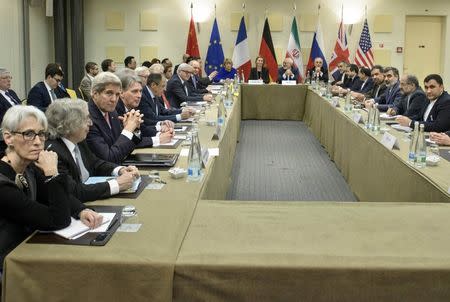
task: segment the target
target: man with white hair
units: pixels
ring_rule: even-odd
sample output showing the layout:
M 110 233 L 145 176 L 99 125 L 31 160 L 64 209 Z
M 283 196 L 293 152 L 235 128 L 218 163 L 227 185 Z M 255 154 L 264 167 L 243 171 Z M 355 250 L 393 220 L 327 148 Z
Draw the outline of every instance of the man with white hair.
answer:
M 12 77 L 10 73 L 7 69 L 0 68 L 0 124 L 2 123 L 3 117 L 8 109 L 13 106 L 21 103 L 19 98 L 15 92 L 11 88 L 11 83 Z M 3 138 L 0 138 L 0 155 L 5 151 L 6 147 L 5 143 L 3 142 Z
M 204 94 L 204 95 L 191 92 L 189 90 L 187 83 L 191 76 L 194 72 L 194 68 L 188 64 L 182 63 L 179 67 L 176 74 L 168 81 L 166 93 L 172 107 L 176 108 L 180 108 L 182 103 L 195 102 L 206 101 L 211 102 L 213 98 L 211 94 Z
M 200 65 L 199 61 L 195 59 L 191 59 L 193 60 L 188 60 L 188 64 L 192 66 L 194 68 L 194 72 L 189 80 L 189 84 L 191 84 L 191 87 L 195 93 L 208 93 L 207 86 L 211 84 L 213 79 L 215 78 L 218 72 L 216 71 L 211 72 L 207 77 L 200 77 L 201 66 Z

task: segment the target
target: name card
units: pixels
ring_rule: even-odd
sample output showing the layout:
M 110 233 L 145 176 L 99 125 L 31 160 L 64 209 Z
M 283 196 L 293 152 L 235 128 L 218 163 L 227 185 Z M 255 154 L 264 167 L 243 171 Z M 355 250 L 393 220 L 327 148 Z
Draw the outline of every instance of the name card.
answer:
M 282 83 L 282 85 L 297 85 L 297 82 L 294 80 L 283 80 Z
M 385 132 L 381 140 L 381 142 L 384 146 L 390 150 L 391 150 L 395 147 L 397 149 L 399 149 L 399 147 L 397 139 L 395 136 L 387 132 Z
M 205 168 L 206 168 L 207 163 L 209 158 L 209 152 L 208 148 L 204 148 L 204 150 L 202 147 L 202 167 Z
M 260 85 L 264 84 L 263 80 L 250 80 L 249 79 L 248 84 L 259 85 Z
M 362 115 L 358 113 L 354 113 L 353 116 L 353 121 L 358 124 L 359 123 L 363 123 Z
M 448 192 L 450 195 L 450 188 L 449 186 Z

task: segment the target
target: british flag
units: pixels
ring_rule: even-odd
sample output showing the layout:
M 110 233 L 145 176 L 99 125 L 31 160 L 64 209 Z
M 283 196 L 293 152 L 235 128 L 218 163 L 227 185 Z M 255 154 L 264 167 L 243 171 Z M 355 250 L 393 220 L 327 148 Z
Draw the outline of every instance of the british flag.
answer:
M 338 36 L 330 62 L 329 67 L 330 74 L 333 74 L 338 69 L 337 66 L 339 63 L 344 61 L 348 63 L 349 61 L 349 52 L 347 42 L 347 38 L 345 30 L 345 27 L 341 19 L 341 21 L 338 32 Z
M 363 66 L 371 68 L 374 64 L 374 58 L 372 50 L 372 45 L 370 37 L 369 29 L 367 21 L 367 17 L 365 20 L 363 29 L 360 37 L 359 44 L 358 48 L 355 55 L 355 64 L 359 66 L 359 67 L 363 67 Z

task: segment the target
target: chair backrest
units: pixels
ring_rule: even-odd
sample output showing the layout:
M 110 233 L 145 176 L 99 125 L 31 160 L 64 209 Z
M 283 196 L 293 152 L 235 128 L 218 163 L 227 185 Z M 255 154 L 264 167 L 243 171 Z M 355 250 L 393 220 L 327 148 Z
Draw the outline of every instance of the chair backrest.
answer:
M 75 90 L 74 90 L 67 88 L 66 89 L 66 90 L 69 95 L 71 99 L 76 99 L 78 98 L 76 93 Z
M 78 89 L 78 93 L 81 98 L 85 101 L 89 101 L 88 100 L 84 94 L 80 87 Z

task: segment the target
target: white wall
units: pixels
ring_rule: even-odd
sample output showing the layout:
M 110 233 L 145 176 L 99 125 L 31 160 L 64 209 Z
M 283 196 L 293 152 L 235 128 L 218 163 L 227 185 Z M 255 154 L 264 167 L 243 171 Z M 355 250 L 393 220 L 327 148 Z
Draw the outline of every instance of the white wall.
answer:
M 159 46 L 159 58 L 168 57 L 177 64 L 185 50 L 190 12 L 189 6 L 191 1 L 181 0 L 152 1 L 146 0 L 85 0 L 85 34 L 86 60 L 91 60 L 99 62 L 105 58 L 105 46 L 126 46 L 126 54 L 135 56 L 139 63 L 139 47 L 146 45 Z M 406 15 L 431 15 L 448 16 L 450 8 L 450 0 L 431 0 L 427 1 L 417 0 L 374 0 L 367 1 L 369 26 L 371 33 L 374 48 L 378 48 L 381 41 L 386 49 L 391 49 L 391 64 L 403 71 L 403 54 L 396 54 L 395 50 L 397 46 L 404 46 L 404 32 Z M 292 20 L 293 2 L 297 5 L 296 15 L 311 14 L 317 13 L 318 0 L 306 2 L 300 0 L 295 1 L 247 0 L 246 5 L 246 10 L 249 14 L 248 34 L 250 49 L 250 53 L 253 59 L 257 55 L 261 39 L 265 12 L 283 14 L 283 32 L 271 32 L 275 48 L 286 48 Z M 338 25 L 340 18 L 341 5 L 344 4 L 344 14 L 359 15 L 361 20 L 353 26 L 351 34 L 348 38 L 351 57 L 353 57 L 362 27 L 365 3 L 351 0 L 322 0 L 320 18 L 324 36 L 326 57 L 330 57 L 337 35 Z M 214 2 L 217 6 L 217 15 L 225 56 L 231 57 L 237 33 L 230 30 L 230 13 L 241 11 L 242 1 L 232 0 L 193 0 L 194 6 L 194 11 L 200 7 L 206 7 L 211 16 L 208 21 L 200 24 L 200 31 L 198 37 L 202 58 L 205 58 L 213 19 Z M 104 30 L 105 14 L 108 10 L 119 10 L 125 12 L 125 31 L 108 31 Z M 152 10 L 159 14 L 159 30 L 155 32 L 139 31 L 139 13 L 143 10 Z M 393 33 L 373 33 L 374 15 L 393 15 Z M 310 48 L 313 33 L 303 31 L 300 26 L 300 43 L 303 48 Z M 444 58 L 444 67 L 443 74 L 446 79 L 450 79 L 450 59 L 447 54 Z M 445 37 L 447 50 L 450 40 L 450 26 L 447 21 Z M 277 58 L 280 64 L 282 58 Z
M 12 89 L 16 91 L 21 98 L 24 97 L 24 78 L 23 57 L 22 12 L 21 1 L 0 0 L 0 39 L 1 43 L 0 52 L 0 67 L 8 69 L 11 73 L 13 77 L 12 84 Z

